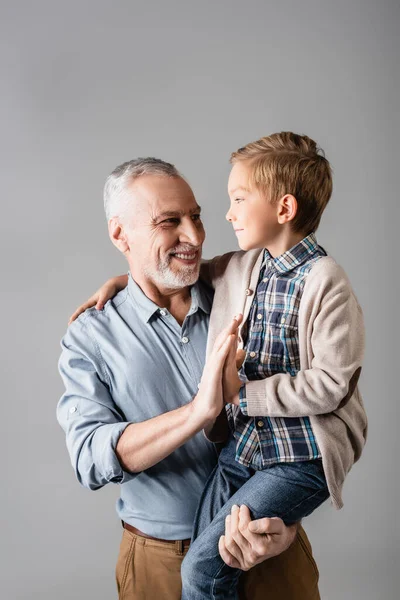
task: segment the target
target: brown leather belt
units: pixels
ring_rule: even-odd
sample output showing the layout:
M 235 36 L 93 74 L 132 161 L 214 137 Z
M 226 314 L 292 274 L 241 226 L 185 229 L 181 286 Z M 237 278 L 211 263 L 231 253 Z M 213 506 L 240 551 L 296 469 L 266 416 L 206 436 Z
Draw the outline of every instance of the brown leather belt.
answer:
M 168 540 L 154 537 L 148 535 L 136 528 L 125 522 L 122 522 L 124 528 L 129 531 L 141 537 L 152 540 L 167 543 L 173 544 L 177 544 L 177 543 L 181 544 L 185 547 L 190 545 L 191 539 L 179 540 Z

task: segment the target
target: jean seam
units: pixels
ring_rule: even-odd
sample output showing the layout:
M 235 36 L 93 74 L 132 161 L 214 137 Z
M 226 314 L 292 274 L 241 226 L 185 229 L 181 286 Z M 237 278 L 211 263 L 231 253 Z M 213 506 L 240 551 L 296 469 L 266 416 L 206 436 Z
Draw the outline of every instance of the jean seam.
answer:
M 301 500 L 296 506 L 292 507 L 290 507 L 292 508 L 281 516 L 282 520 L 285 521 L 285 517 L 288 515 L 303 504 L 304 503 L 310 500 L 316 496 L 318 494 L 319 494 L 325 490 L 323 489 L 319 489 L 321 490 L 318 490 L 311 495 L 306 498 Z
M 215 592 L 215 588 L 216 580 L 218 576 L 221 572 L 223 569 L 225 565 L 224 561 L 213 578 L 212 582 L 211 593 L 211 598 L 212 600 L 216 600 Z

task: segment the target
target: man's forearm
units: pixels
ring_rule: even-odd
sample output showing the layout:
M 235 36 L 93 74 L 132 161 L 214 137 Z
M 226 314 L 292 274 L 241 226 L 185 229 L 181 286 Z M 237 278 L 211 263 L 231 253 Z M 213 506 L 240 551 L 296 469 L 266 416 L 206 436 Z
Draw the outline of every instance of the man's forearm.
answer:
M 129 472 L 139 472 L 149 468 L 162 460 L 187 441 L 207 425 L 207 423 L 199 412 L 192 401 L 186 405 L 143 422 L 130 424 L 119 438 L 116 448 L 116 453 L 123 469 Z
M 221 333 L 205 366 L 197 395 L 191 402 L 175 410 L 165 413 L 147 421 L 128 425 L 119 439 L 116 448 L 116 453 L 121 465 L 126 471 L 139 472 L 149 468 L 162 460 L 187 441 L 202 429 L 207 428 L 213 423 L 223 409 L 222 384 L 221 377 L 224 364 L 227 356 L 231 349 L 234 339 L 233 324 Z

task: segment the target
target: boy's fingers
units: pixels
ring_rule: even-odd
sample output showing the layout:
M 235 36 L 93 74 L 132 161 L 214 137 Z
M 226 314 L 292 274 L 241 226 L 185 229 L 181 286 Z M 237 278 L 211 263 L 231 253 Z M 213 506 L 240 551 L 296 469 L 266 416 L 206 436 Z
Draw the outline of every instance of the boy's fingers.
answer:
M 235 331 L 234 328 L 231 323 L 230 325 L 221 331 L 219 335 L 218 335 L 214 344 L 214 349 L 219 350 L 225 342 L 228 336 L 232 335 Z
M 236 353 L 236 338 L 235 334 L 231 334 L 232 342 L 230 346 L 229 352 L 225 363 L 225 369 L 230 362 L 231 361 L 235 361 Z
M 82 305 L 73 313 L 68 322 L 68 325 L 70 325 L 80 314 L 86 310 L 86 306 L 84 305 Z
M 241 367 L 245 359 L 246 355 L 246 351 L 242 349 L 238 349 L 236 353 L 235 359 L 236 363 L 237 370 L 239 370 Z
M 105 298 L 101 297 L 97 298 L 97 293 L 92 296 L 83 304 L 79 306 L 69 319 L 68 324 L 69 325 L 82 313 L 89 308 L 95 306 L 97 310 L 101 310 L 104 306 L 105 302 L 104 303 Z
M 240 323 L 240 322 L 236 317 L 231 320 L 231 321 L 227 327 L 222 330 L 217 339 L 221 338 L 223 339 L 228 335 L 235 333 L 238 329 L 238 327 Z M 242 316 L 241 314 L 240 317 Z

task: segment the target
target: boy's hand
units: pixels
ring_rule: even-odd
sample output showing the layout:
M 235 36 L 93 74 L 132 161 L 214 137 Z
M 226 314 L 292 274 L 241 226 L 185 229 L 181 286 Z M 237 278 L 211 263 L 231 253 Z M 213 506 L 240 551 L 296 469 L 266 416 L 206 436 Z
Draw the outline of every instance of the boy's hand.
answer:
M 95 306 L 97 310 L 101 310 L 109 299 L 112 299 L 116 294 L 127 286 L 128 282 L 128 275 L 122 275 L 110 279 L 97 290 L 87 301 L 77 308 L 70 318 L 68 324 L 69 325 L 82 313 L 87 309 Z
M 235 317 L 234 321 L 236 322 L 236 338 L 235 342 L 232 346 L 225 363 L 223 375 L 223 383 L 224 403 L 239 404 L 239 391 L 243 384 L 238 376 L 238 372 L 245 358 L 245 351 L 241 349 L 237 350 L 237 341 L 238 327 L 242 320 L 243 316 L 240 314 Z

